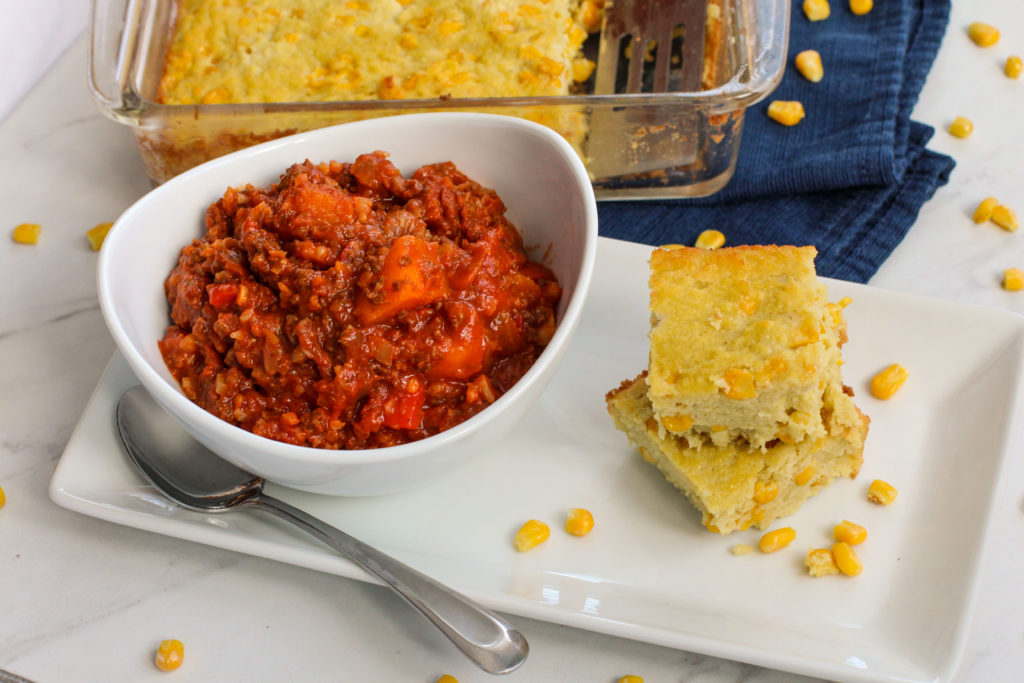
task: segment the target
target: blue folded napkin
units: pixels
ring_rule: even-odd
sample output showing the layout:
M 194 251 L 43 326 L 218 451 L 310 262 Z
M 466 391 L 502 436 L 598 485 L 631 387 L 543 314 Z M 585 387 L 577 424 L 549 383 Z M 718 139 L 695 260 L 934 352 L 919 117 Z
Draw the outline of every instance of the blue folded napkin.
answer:
M 599 203 L 600 233 L 605 236 L 650 244 L 692 244 L 703 229 L 721 229 L 729 244 L 779 244 L 812 245 L 818 248 L 817 268 L 820 275 L 865 283 L 904 237 L 924 204 L 948 178 L 955 161 L 925 148 L 935 129 L 911 120 L 910 115 L 948 24 L 950 0 L 882 0 L 866 15 L 854 16 L 844 0 L 833 0 L 829 19 L 811 23 L 802 12 L 800 0 L 793 0 L 787 69 L 776 92 L 747 111 L 736 172 L 726 188 L 709 198 Z M 769 120 L 764 109 L 772 99 L 802 101 L 808 116 L 796 126 L 786 127 Z M 821 54 L 826 76 L 818 83 L 807 82 L 792 65 L 796 53 L 813 48 Z

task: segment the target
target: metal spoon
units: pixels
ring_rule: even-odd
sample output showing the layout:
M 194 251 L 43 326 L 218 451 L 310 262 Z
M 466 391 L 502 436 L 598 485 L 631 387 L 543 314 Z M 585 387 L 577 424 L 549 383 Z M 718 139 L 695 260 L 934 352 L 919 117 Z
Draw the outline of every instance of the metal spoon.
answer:
M 506 621 L 460 594 L 326 523 L 262 492 L 263 480 L 221 459 L 185 433 L 140 385 L 127 389 L 118 402 L 116 416 L 118 430 L 129 455 L 145 477 L 160 491 L 184 507 L 205 512 L 220 512 L 243 508 L 259 509 L 272 513 L 304 530 L 383 581 L 432 622 L 467 656 L 484 671 L 497 674 L 510 672 L 520 666 L 527 657 L 529 646 L 523 635 Z

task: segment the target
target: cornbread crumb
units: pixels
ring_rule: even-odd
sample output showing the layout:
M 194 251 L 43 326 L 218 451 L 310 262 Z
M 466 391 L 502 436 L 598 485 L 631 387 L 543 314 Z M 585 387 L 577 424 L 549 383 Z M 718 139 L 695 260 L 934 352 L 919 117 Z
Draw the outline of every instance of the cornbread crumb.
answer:
M 741 544 L 743 543 L 732 546 L 731 551 L 733 555 L 738 556 L 745 556 L 753 553 L 754 549 L 753 545 L 747 544 Z
M 840 571 L 831 550 L 827 548 L 810 548 L 805 558 L 805 564 L 811 576 L 818 577 L 829 575 L 838 574 Z

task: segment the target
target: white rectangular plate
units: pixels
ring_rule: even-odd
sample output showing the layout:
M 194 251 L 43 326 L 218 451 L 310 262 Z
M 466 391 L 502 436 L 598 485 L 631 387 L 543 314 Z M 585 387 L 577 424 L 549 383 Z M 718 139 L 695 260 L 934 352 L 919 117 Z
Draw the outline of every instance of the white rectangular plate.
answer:
M 729 549 L 737 543 L 757 544 L 758 531 L 718 536 L 704 530 L 694 509 L 631 449 L 605 412 L 604 394 L 645 367 L 647 350 L 647 246 L 601 239 L 593 290 L 573 344 L 552 385 L 507 443 L 434 482 L 412 492 L 372 498 L 334 498 L 268 485 L 270 492 L 347 531 L 498 610 L 575 627 L 834 680 L 931 681 L 951 678 L 963 647 L 999 473 L 1008 452 L 1022 440 L 1013 418 L 1021 402 L 1024 318 L 1006 312 L 966 306 L 828 280 L 830 300 L 851 296 L 843 377 L 872 421 L 860 477 L 834 483 L 783 523 L 798 530 L 797 542 L 780 552 L 737 557 Z M 64 452 L 51 484 L 51 498 L 64 507 L 109 521 L 365 581 L 370 577 L 318 544 L 257 514 L 203 515 L 174 506 L 142 481 L 121 451 L 112 417 L 116 399 L 136 379 L 117 355 L 102 378 Z M 810 578 L 802 564 L 806 549 L 831 545 L 831 526 L 846 518 L 867 527 L 869 539 L 856 549 L 865 565 L 861 576 Z M 889 402 L 872 399 L 865 385 L 874 373 L 895 361 L 909 369 L 907 384 Z M 516 528 L 531 517 L 549 522 L 553 535 L 544 545 L 521 555 L 511 547 Z M 590 508 L 597 523 L 590 536 L 576 539 L 561 530 L 570 507 Z M 889 507 L 872 505 L 864 494 L 875 477 L 894 483 L 900 495 Z

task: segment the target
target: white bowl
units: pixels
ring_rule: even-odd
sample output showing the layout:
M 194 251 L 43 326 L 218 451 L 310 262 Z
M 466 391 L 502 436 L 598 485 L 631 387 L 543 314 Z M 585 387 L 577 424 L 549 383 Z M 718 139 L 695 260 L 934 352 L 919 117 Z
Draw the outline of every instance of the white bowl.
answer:
M 102 246 L 98 269 L 98 293 L 103 315 L 117 346 L 142 384 L 194 437 L 228 460 L 271 481 L 309 491 L 339 495 L 374 495 L 407 489 L 425 482 L 473 456 L 481 455 L 508 433 L 542 393 L 558 366 L 578 322 L 592 275 L 596 253 L 597 213 L 592 187 L 582 162 L 562 137 L 547 128 L 515 117 L 461 113 L 431 113 L 375 119 L 308 132 L 262 144 L 203 164 L 161 185 L 136 202 L 116 222 Z M 185 397 L 163 362 L 157 343 L 170 322 L 163 284 L 184 246 L 202 234 L 205 210 L 230 187 L 272 184 L 294 162 L 353 161 L 359 154 L 383 149 L 404 175 L 428 163 L 451 161 L 471 179 L 496 190 L 508 208 L 507 216 L 523 235 L 525 245 L 554 272 L 563 288 L 557 331 L 534 365 L 509 391 L 476 416 L 438 435 L 399 446 L 365 450 L 328 450 L 296 446 L 261 437 L 219 419 Z

